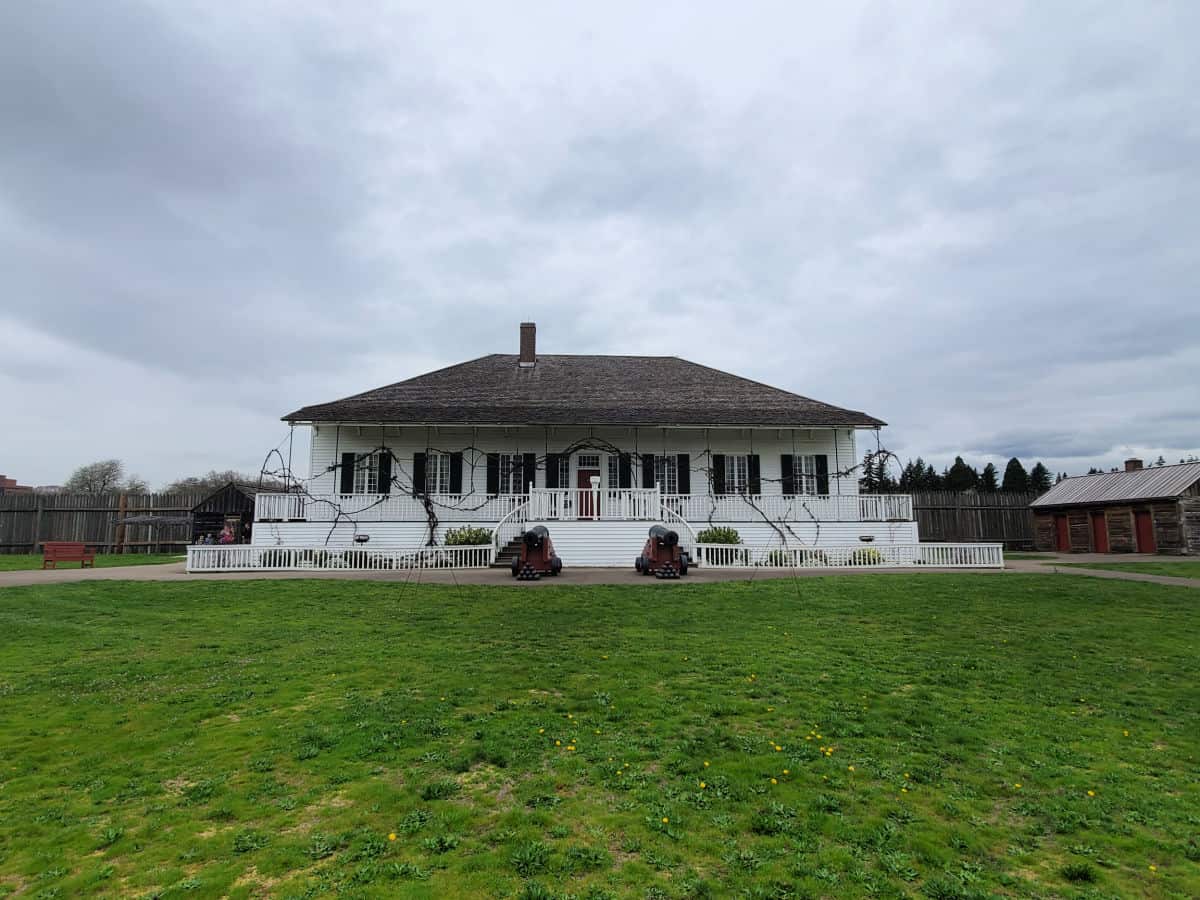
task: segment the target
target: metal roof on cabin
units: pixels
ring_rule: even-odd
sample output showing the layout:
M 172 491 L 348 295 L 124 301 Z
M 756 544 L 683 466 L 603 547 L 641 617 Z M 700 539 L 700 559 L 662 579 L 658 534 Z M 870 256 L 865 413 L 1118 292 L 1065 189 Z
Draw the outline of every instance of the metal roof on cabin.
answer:
M 1071 477 L 1059 482 L 1048 492 L 1031 503 L 1031 508 L 1174 498 L 1181 495 L 1200 479 L 1200 463 L 1186 463 L 1176 465 L 1151 467 L 1135 470 Z
M 519 367 L 517 355 L 493 354 L 332 402 L 307 406 L 283 417 L 284 421 L 464 425 L 605 425 L 650 426 L 673 425 L 799 427 L 812 426 L 876 428 L 887 424 L 860 411 L 844 409 L 676 357 L 538 355 L 535 366 Z

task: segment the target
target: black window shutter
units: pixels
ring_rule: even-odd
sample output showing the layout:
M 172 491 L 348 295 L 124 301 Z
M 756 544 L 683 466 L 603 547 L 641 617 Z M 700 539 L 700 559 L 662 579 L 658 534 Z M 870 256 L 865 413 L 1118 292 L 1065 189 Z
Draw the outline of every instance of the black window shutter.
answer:
M 531 483 L 536 487 L 537 455 L 533 453 L 527 453 L 523 455 L 522 472 L 522 480 L 521 493 L 527 492 Z
M 390 494 L 391 483 L 392 461 L 392 456 L 389 450 L 384 449 L 379 452 L 378 461 L 378 491 L 382 494 Z
M 413 458 L 413 496 L 426 493 L 426 454 L 422 452 L 416 452 Z
M 681 453 L 677 455 L 677 489 L 680 494 L 690 494 L 690 455 Z
M 653 488 L 655 483 L 654 454 L 642 454 L 642 488 Z
M 815 463 L 817 486 L 817 493 L 824 495 L 829 494 L 829 480 L 828 455 L 815 455 Z
M 781 475 L 782 493 L 785 495 L 794 495 L 796 492 L 795 486 L 794 457 L 792 454 L 783 454 L 781 457 Z
M 712 490 L 714 494 L 725 494 L 725 456 L 722 454 L 713 454 L 711 458 L 712 460 Z
M 559 462 L 562 454 L 550 453 L 546 457 L 546 472 L 545 485 L 547 489 L 556 489 L 560 487 L 558 482 L 559 470 Z
M 632 488 L 631 457 L 629 453 L 620 453 L 618 457 L 618 487 L 625 489 Z
M 462 493 L 463 487 L 463 456 L 461 452 L 453 452 L 450 454 L 449 471 L 449 492 L 453 494 L 458 494 Z
M 340 479 L 340 493 L 345 494 L 349 494 L 353 493 L 354 485 L 354 473 L 356 461 L 356 455 L 353 453 L 343 453 L 341 456 Z
M 748 477 L 748 493 L 755 495 L 761 494 L 761 473 L 760 456 L 757 454 L 750 454 L 747 461 Z
M 486 460 L 486 492 L 490 495 L 497 495 L 499 492 L 499 453 L 488 453 Z

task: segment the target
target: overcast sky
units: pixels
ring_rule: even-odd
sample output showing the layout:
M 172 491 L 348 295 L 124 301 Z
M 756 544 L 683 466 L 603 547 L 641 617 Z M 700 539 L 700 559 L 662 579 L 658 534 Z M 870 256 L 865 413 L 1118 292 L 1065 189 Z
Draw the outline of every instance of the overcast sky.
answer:
M 518 321 L 536 320 L 541 352 L 677 354 L 888 420 L 883 441 L 903 457 L 1044 460 L 1055 471 L 1114 464 L 1132 452 L 1173 462 L 1200 446 L 1200 3 L 837 3 L 820 12 L 797 4 L 437 4 L 42 0 L 0 4 L 0 471 L 29 484 L 61 483 L 78 463 L 116 455 L 155 485 L 212 468 L 254 469 L 287 432 L 279 415 L 489 352 L 516 352 Z

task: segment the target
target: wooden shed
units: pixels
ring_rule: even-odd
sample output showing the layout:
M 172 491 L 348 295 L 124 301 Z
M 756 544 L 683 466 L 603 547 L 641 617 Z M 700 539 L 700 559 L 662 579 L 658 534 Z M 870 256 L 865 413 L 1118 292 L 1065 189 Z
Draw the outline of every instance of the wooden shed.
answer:
M 1200 554 L 1200 462 L 1144 468 L 1140 459 L 1126 460 L 1124 471 L 1067 478 L 1030 504 L 1034 514 L 1035 545 L 1038 550 L 1068 552 L 1118 553 L 1131 552 L 1194 555 Z
M 250 531 L 254 520 L 255 490 L 249 486 L 231 481 L 208 496 L 192 508 L 192 543 L 198 543 L 205 539 L 209 542 L 215 542 L 227 524 L 231 527 L 238 543 L 250 543 Z

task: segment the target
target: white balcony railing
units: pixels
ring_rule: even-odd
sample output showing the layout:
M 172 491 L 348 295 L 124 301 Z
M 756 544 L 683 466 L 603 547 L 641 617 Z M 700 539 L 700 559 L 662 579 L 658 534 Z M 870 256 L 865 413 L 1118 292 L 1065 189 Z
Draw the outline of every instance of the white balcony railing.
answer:
M 695 545 L 694 560 L 702 566 L 712 568 L 743 568 L 766 567 L 803 568 L 852 568 L 859 569 L 909 567 L 966 568 L 1003 568 L 1002 544 L 932 544 L 870 545 L 862 544 L 814 547 L 794 547 L 699 544 Z
M 579 520 L 657 521 L 662 517 L 661 496 L 657 488 L 618 489 L 561 488 L 557 489 L 533 489 L 530 493 L 529 519 L 533 521 L 544 520 L 574 521 Z
M 751 495 L 735 494 L 714 495 L 704 494 L 665 494 L 663 504 L 689 522 L 720 521 L 761 521 L 764 517 L 772 521 L 802 522 L 811 521 L 829 522 L 910 521 L 913 517 L 911 496 L 902 494 L 872 495 L 786 495 L 764 494 Z
M 663 518 L 663 506 L 677 517 L 692 522 L 750 522 L 768 520 L 782 522 L 851 522 L 912 521 L 912 496 L 901 494 L 876 495 L 660 494 L 657 488 L 608 489 L 569 488 L 551 489 L 535 488 L 527 494 L 488 495 L 481 493 L 428 495 L 431 509 L 441 522 L 497 522 L 528 501 L 529 521 L 580 520 L 658 521 Z M 338 494 L 320 495 L 259 493 L 255 499 L 256 521 L 303 521 L 332 522 L 340 516 L 359 522 L 388 521 L 426 521 L 427 512 L 424 500 L 407 494 Z
M 447 546 L 376 550 L 354 548 L 342 549 L 319 547 L 269 547 L 249 545 L 200 545 L 187 547 L 187 572 L 273 571 L 372 571 L 456 568 L 486 568 L 494 560 L 495 548 L 490 545 L 468 546 Z

